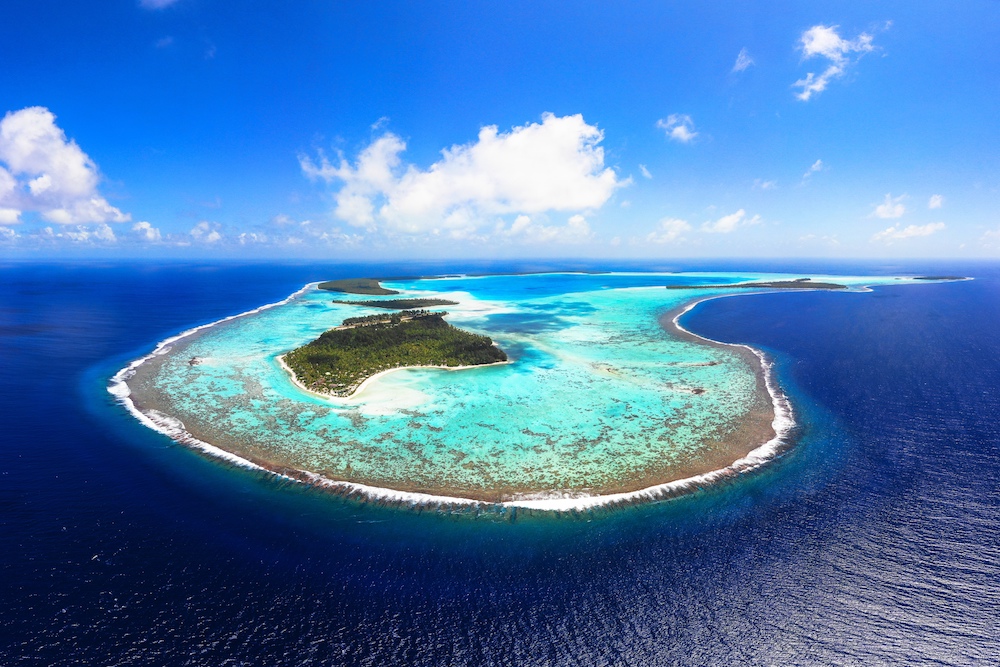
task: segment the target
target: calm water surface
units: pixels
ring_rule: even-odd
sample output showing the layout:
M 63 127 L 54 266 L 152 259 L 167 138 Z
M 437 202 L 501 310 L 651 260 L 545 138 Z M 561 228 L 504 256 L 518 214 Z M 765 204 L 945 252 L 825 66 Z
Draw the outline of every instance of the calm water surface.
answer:
M 869 294 L 812 293 L 743 296 L 700 305 L 685 324 L 705 336 L 762 347 L 779 361 L 779 376 L 804 421 L 800 443 L 791 453 L 757 474 L 682 499 L 624 510 L 557 518 L 512 512 L 476 516 L 397 510 L 336 499 L 210 461 L 140 426 L 104 392 L 108 376 L 166 336 L 285 296 L 310 280 L 373 273 L 403 275 L 458 270 L 518 270 L 544 266 L 393 267 L 99 264 L 62 266 L 0 265 L 0 404 L 4 427 L 0 455 L 0 664 L 195 665 L 638 665 L 996 664 L 1000 658 L 996 611 L 1000 606 L 1000 266 L 836 266 L 846 273 L 958 273 L 976 276 L 975 282 L 880 288 Z M 689 266 L 635 268 L 822 272 L 835 266 Z

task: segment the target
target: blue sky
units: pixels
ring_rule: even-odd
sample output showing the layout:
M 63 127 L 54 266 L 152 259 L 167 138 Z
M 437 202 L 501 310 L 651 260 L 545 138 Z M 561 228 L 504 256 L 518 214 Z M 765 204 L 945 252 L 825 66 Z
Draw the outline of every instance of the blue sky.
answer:
M 448 3 L 225 2 L 213 0 L 109 0 L 98 2 L 11 0 L 0 34 L 0 255 L 9 256 L 88 254 L 119 256 L 350 258 L 571 257 L 996 257 L 1000 252 L 1000 3 L 990 2 L 753 3 L 590 3 L 578 8 L 564 2 Z

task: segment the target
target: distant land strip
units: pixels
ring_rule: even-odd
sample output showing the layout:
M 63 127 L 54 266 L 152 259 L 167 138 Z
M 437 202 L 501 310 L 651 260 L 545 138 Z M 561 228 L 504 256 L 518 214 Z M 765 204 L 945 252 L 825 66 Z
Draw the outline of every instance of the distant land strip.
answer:
M 474 273 L 414 276 L 400 276 L 377 278 L 356 278 L 325 281 L 318 284 L 319 289 L 336 292 L 366 295 L 388 295 L 399 294 L 399 292 L 381 286 L 380 281 L 392 282 L 447 278 L 532 275 L 551 273 L 574 273 L 588 275 L 603 275 L 613 273 L 609 271 L 575 270 L 560 271 L 540 270 L 505 273 L 478 272 Z
M 383 288 L 378 279 L 366 278 L 353 278 L 327 281 L 319 283 L 318 288 L 322 290 L 344 293 L 367 295 L 393 295 L 400 293 L 394 290 Z
M 368 300 L 361 301 L 339 300 L 333 300 L 333 303 L 378 308 L 398 310 L 406 310 L 421 309 L 430 307 L 459 305 L 458 302 L 444 299 L 428 298 L 413 298 L 408 299 Z
M 847 286 L 841 284 L 821 282 L 814 282 L 806 278 L 794 280 L 758 282 L 721 285 L 667 285 L 665 289 L 743 289 L 758 288 L 781 289 L 815 289 L 838 290 L 847 289 Z

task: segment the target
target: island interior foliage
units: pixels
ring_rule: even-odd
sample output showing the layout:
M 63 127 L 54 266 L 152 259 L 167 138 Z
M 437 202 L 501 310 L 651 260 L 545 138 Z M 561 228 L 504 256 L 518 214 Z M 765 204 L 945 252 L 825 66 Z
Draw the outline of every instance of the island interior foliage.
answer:
M 382 287 L 380 283 L 377 279 L 364 278 L 355 278 L 353 279 L 344 279 L 325 281 L 318 284 L 318 289 L 322 290 L 345 293 L 369 295 L 394 295 L 400 292 Z
M 380 372 L 401 367 L 428 366 L 460 367 L 505 362 L 508 356 L 489 337 L 464 331 L 451 325 L 444 320 L 446 313 L 421 311 L 402 311 L 397 313 L 372 315 L 346 319 L 342 326 L 323 333 L 318 339 L 285 355 L 284 360 L 299 381 L 310 390 L 342 397 L 348 396 L 366 379 Z

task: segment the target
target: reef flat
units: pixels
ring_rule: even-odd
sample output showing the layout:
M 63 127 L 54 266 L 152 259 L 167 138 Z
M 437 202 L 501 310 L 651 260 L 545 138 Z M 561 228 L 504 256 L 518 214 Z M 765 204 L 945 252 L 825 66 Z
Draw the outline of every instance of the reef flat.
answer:
M 400 368 L 371 376 L 347 397 L 320 395 L 293 381 L 281 359 L 316 340 L 348 318 L 393 318 L 382 309 L 332 302 L 313 284 L 287 300 L 174 337 L 118 374 L 112 389 L 143 420 L 179 441 L 234 461 L 242 461 L 340 493 L 391 499 L 403 503 L 501 503 L 545 509 L 567 509 L 669 496 L 758 467 L 787 447 L 795 420 L 765 356 L 750 348 L 705 339 L 683 329 L 683 314 L 703 300 L 751 292 L 740 285 L 796 282 L 796 277 L 778 274 L 582 274 L 574 273 L 383 280 L 384 287 L 408 299 L 445 299 L 459 304 L 449 308 L 449 322 L 469 333 L 495 342 L 510 356 L 507 364 L 486 363 L 453 373 L 441 368 Z M 809 276 L 809 284 L 835 283 L 848 292 L 864 291 L 868 285 L 915 284 L 911 277 Z

